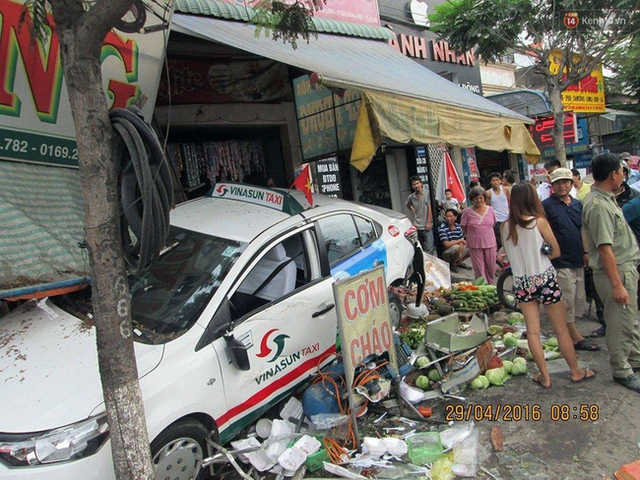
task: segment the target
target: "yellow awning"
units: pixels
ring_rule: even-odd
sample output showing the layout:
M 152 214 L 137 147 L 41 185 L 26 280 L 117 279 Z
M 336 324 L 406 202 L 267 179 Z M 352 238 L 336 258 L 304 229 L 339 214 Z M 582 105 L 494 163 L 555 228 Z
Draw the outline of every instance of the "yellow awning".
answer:
M 365 171 L 381 142 L 383 137 L 402 143 L 435 144 L 446 143 L 460 148 L 475 147 L 493 151 L 506 151 L 523 154 L 530 163 L 537 163 L 540 153 L 525 125 L 514 119 L 470 110 L 457 106 L 449 106 L 425 100 L 369 90 L 364 90 L 351 157 L 351 162 L 359 171 Z

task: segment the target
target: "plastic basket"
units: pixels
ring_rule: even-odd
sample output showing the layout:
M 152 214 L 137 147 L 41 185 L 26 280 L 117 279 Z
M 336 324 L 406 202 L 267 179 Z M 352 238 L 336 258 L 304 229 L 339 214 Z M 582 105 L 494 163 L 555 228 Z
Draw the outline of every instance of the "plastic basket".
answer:
M 416 465 L 421 465 L 432 462 L 440 458 L 444 454 L 439 432 L 422 432 L 410 436 L 406 438 L 408 449 L 408 455 L 412 463 Z
M 323 462 L 330 462 L 330 459 L 328 453 L 325 448 L 321 448 L 320 450 L 313 454 L 308 456 L 305 463 L 307 467 L 308 471 L 313 472 L 317 471 L 323 467 Z

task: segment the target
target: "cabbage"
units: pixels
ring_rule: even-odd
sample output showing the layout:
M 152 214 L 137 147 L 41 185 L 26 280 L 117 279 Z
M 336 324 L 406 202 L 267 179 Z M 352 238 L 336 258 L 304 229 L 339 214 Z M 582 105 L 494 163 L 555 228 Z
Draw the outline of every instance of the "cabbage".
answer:
M 430 369 L 428 373 L 428 377 L 430 380 L 435 382 L 440 380 L 440 375 L 437 369 Z
M 508 375 L 509 374 L 510 374 L 512 370 L 513 362 L 508 360 L 503 360 L 503 366 Z
M 525 365 L 526 367 L 527 362 L 525 358 L 521 357 L 516 357 L 513 361 L 514 364 L 519 363 L 521 363 Z
M 430 381 L 428 377 L 424 375 L 420 375 L 415 381 L 415 386 L 423 390 L 425 390 L 429 389 L 430 383 Z
M 469 386 L 473 389 L 484 389 L 488 387 L 489 385 L 489 381 L 486 376 L 482 375 L 479 375 L 479 376 L 472 380 Z
M 512 312 L 509 316 L 507 322 L 511 325 L 524 322 L 524 315 L 518 312 Z
M 519 362 L 513 364 L 510 374 L 515 376 L 518 375 L 522 375 L 527 374 L 528 370 L 526 362 Z
M 418 368 L 422 368 L 426 366 L 430 361 L 428 357 L 426 356 L 421 356 L 416 359 L 416 364 Z
M 518 339 L 517 338 L 513 333 L 509 332 L 507 332 L 503 337 L 503 341 L 505 348 L 517 347 L 518 343 Z
M 545 343 L 547 346 L 552 347 L 558 347 L 558 342 L 556 337 L 550 337 Z
M 500 367 L 498 368 L 490 369 L 485 372 L 485 375 L 491 385 L 502 386 L 507 379 L 507 374 L 504 367 Z
M 502 331 L 502 326 L 498 325 L 492 325 L 490 326 L 489 326 L 487 331 L 489 335 L 493 335 L 500 334 Z

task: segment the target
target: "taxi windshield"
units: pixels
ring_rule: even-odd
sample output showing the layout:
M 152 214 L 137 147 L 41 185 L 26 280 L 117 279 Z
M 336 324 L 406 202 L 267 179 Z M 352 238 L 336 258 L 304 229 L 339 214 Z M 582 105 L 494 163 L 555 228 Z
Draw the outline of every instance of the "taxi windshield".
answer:
M 225 277 L 247 244 L 242 242 L 207 235 L 172 226 L 166 244 L 167 246 L 154 266 L 144 274 L 130 277 L 130 289 L 132 305 L 132 320 L 137 341 L 145 343 L 164 343 L 184 333 L 195 323 Z

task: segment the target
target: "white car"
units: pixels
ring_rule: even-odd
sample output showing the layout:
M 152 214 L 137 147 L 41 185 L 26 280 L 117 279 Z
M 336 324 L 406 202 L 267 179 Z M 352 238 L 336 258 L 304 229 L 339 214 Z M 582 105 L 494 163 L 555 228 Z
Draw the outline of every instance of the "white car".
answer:
M 313 208 L 301 210 L 298 203 L 280 191 L 220 182 L 209 196 L 181 204 L 173 210 L 167 248 L 151 271 L 130 279 L 136 357 L 157 479 L 189 479 L 205 475 L 200 463 L 208 452 L 205 437 L 225 444 L 277 402 L 287 397 L 336 351 L 337 322 L 332 287 L 334 280 L 384 263 L 387 285 L 396 285 L 404 281 L 410 271 L 416 247 L 404 236 L 413 230 L 411 222 L 402 214 L 316 195 Z M 0 320 L 0 479 L 111 479 L 114 475 L 97 361 L 95 332 L 90 319 L 90 294 L 88 290 L 26 303 Z M 399 316 L 398 300 L 391 298 Z M 300 192 L 290 192 L 301 200 Z

